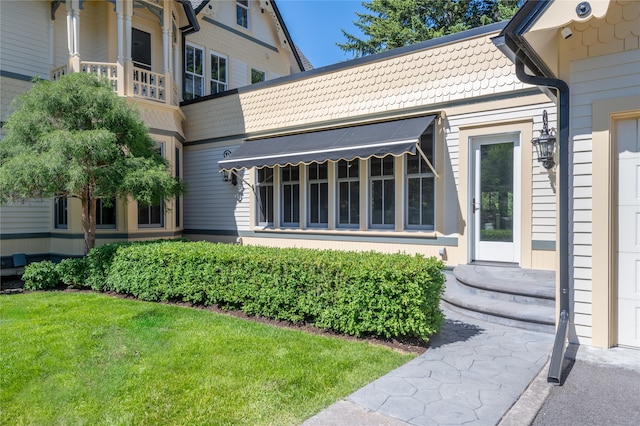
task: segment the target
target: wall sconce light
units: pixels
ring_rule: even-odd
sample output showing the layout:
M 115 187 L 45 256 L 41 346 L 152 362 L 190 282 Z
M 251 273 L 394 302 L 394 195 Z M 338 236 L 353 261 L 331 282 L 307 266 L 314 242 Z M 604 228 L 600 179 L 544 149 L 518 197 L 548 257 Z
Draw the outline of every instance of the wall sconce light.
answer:
M 221 172 L 224 183 L 225 182 L 231 182 L 232 185 L 237 185 L 237 176 L 235 172 L 231 171 L 224 170 Z M 231 154 L 231 150 L 225 150 L 223 154 L 223 158 L 228 158 Z
M 550 169 L 554 167 L 555 163 L 553 157 L 554 146 L 556 142 L 555 129 L 548 130 L 548 122 L 547 111 L 543 110 L 543 127 L 540 133 L 540 138 L 533 138 L 531 142 L 535 148 L 538 162 L 542 163 L 545 169 Z

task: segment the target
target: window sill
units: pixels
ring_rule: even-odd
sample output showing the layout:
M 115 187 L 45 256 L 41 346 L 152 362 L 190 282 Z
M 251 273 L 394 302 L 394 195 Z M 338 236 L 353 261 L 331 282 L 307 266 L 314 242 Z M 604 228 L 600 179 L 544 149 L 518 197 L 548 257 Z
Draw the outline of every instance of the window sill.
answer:
M 436 239 L 440 235 L 435 230 L 412 230 L 396 231 L 391 229 L 387 230 L 375 229 L 365 231 L 350 229 L 322 229 L 316 228 L 302 229 L 280 228 L 266 228 L 254 227 L 253 231 L 257 234 L 263 233 L 276 234 L 319 235 L 361 236 L 380 237 L 394 237 L 423 238 Z

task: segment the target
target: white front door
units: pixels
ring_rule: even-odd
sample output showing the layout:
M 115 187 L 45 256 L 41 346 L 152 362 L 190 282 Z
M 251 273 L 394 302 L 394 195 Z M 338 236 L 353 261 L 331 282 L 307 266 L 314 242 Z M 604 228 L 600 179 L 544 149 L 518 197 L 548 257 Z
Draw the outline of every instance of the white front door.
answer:
M 618 242 L 617 246 L 618 316 L 618 344 L 623 346 L 640 347 L 640 135 L 640 119 L 618 121 L 617 130 L 618 185 L 617 189 L 618 199 Z
M 471 145 L 472 149 L 471 162 L 472 169 L 471 200 L 469 216 L 472 240 L 471 261 L 487 261 L 520 263 L 520 145 L 519 134 L 512 133 L 478 137 L 473 138 Z

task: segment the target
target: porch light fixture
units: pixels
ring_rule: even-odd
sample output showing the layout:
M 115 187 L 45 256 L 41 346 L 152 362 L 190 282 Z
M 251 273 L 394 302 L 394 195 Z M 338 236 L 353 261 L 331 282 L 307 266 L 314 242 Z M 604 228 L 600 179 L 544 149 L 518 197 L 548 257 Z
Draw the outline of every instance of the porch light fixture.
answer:
M 540 133 L 540 138 L 532 138 L 532 143 L 536 150 L 538 162 L 542 163 L 545 169 L 550 169 L 554 167 L 555 163 L 553 157 L 554 146 L 556 142 L 555 129 L 548 130 L 548 120 L 547 111 L 543 110 L 543 127 Z
M 223 170 L 221 173 L 224 182 L 231 182 L 232 185 L 237 185 L 237 178 L 236 174 L 232 171 Z M 223 158 L 227 158 L 231 155 L 231 151 L 227 150 L 225 150 L 223 154 Z

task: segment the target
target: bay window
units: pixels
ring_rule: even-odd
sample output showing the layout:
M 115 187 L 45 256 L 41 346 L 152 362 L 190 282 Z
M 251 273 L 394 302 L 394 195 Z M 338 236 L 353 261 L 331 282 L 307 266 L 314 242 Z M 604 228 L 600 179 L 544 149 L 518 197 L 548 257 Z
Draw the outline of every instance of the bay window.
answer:
M 359 224 L 360 209 L 359 196 L 360 192 L 359 165 L 359 160 L 357 159 L 351 161 L 341 160 L 337 163 L 337 187 L 338 209 L 338 226 L 343 227 L 357 227 Z
M 327 226 L 329 213 L 328 208 L 328 162 L 321 164 L 313 163 L 308 166 L 309 196 L 309 226 Z
M 282 225 L 285 226 L 295 227 L 299 226 L 300 194 L 300 175 L 298 166 L 286 166 L 281 168 L 281 184 L 282 206 Z
M 373 227 L 389 227 L 395 223 L 395 195 L 394 156 L 388 155 L 382 158 L 377 158 L 373 157 L 369 160 L 370 170 L 369 176 L 370 188 L 370 222 Z

